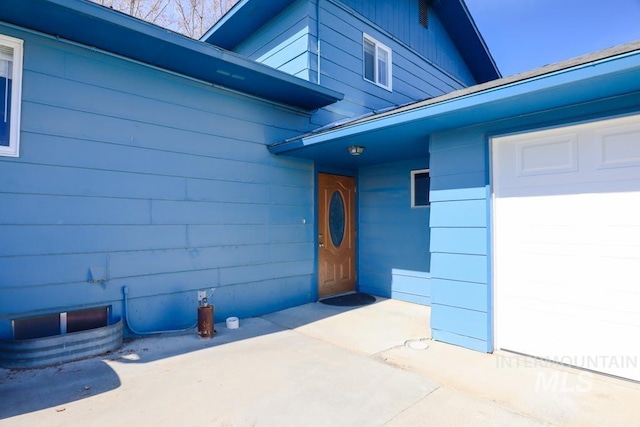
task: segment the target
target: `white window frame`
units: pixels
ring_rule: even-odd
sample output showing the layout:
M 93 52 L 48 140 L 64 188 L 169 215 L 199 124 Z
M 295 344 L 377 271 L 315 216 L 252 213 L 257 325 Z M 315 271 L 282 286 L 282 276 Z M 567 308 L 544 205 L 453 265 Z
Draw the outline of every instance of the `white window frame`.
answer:
M 412 170 L 411 173 L 411 208 L 429 208 L 431 204 L 431 202 L 429 199 L 429 204 L 425 205 L 416 205 L 415 202 L 415 179 L 416 175 L 421 174 L 427 173 L 430 177 L 430 169 L 423 169 L 419 170 Z
M 392 72 L 392 50 L 388 47 L 365 33 L 363 33 L 363 78 L 367 81 L 375 84 L 389 91 L 392 91 L 392 83 L 393 79 Z M 374 80 L 370 80 L 366 76 L 365 46 L 366 42 L 373 44 L 374 48 L 374 57 L 373 61 L 374 65 Z M 379 59 L 378 61 L 381 52 L 386 53 L 387 57 L 386 69 L 387 81 L 386 85 L 380 82 Z
M 1 103 L 0 108 L 7 108 L 11 112 L 10 119 L 9 146 L 0 146 L 0 156 L 19 157 L 20 129 L 20 112 L 22 96 L 21 93 L 22 86 L 23 54 L 23 40 L 0 34 L 0 45 L 11 48 L 13 51 L 12 62 L 13 60 L 12 73 L 11 100 L 11 105 L 5 105 Z

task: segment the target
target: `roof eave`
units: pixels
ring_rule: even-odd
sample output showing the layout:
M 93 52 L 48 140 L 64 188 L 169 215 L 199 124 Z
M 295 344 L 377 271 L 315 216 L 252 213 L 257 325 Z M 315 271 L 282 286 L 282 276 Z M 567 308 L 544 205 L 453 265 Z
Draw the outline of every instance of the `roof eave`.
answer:
M 95 48 L 242 93 L 308 111 L 312 111 L 333 103 L 343 98 L 342 94 L 272 68 L 231 52 L 190 38 L 99 5 L 87 1 L 69 0 L 3 0 L 0 4 L 0 21 L 57 37 Z
M 418 102 L 411 105 L 357 121 L 315 134 L 309 134 L 293 139 L 273 144 L 268 149 L 275 154 L 291 153 L 305 148 L 354 137 L 419 121 L 430 123 L 422 129 L 427 133 L 448 131 L 461 126 L 469 126 L 535 112 L 537 105 L 523 102 L 519 112 L 511 108 L 497 110 L 489 107 L 506 101 L 517 102 L 527 97 L 555 97 L 552 104 L 547 104 L 545 108 L 559 108 L 568 106 L 577 101 L 554 94 L 560 94 L 560 89 L 581 88 L 588 87 L 593 93 L 592 97 L 585 91 L 580 91 L 581 102 L 587 102 L 603 98 L 605 96 L 613 97 L 625 93 L 640 93 L 640 41 L 639 41 L 532 71 L 468 88 L 426 101 Z M 586 84 L 606 77 L 610 86 L 602 88 Z M 457 120 L 447 120 L 455 116 Z M 619 76 L 625 76 L 624 82 Z M 620 86 L 615 88 L 614 83 Z
M 469 67 L 475 80 L 480 83 L 500 78 L 501 74 L 484 40 L 463 0 L 442 0 L 434 3 L 434 9 Z M 231 50 L 247 38 L 288 6 L 295 2 L 291 0 L 271 0 L 267 2 L 260 0 L 241 0 L 204 34 L 201 40 Z M 261 14 L 253 13 L 259 5 Z
M 232 51 L 236 46 L 281 12 L 287 7 L 295 1 L 293 0 L 240 0 L 217 22 L 200 38 L 200 40 Z M 256 12 L 259 7 L 259 13 Z
M 477 83 L 482 83 L 501 78 L 502 76 L 471 14 L 463 0 L 442 0 L 434 3 L 434 9 L 447 30 L 449 35 L 468 66 L 473 76 Z

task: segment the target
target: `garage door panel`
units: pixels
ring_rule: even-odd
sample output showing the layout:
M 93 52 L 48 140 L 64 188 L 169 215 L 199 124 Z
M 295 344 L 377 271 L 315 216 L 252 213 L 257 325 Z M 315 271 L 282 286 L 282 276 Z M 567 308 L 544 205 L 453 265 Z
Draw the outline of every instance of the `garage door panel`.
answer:
M 640 167 L 640 125 L 632 124 L 627 126 L 609 127 L 602 129 L 596 131 L 594 136 L 598 147 L 597 155 L 599 162 L 598 168 L 603 169 L 625 167 Z
M 516 142 L 514 146 L 516 157 L 516 168 L 515 172 L 517 176 L 524 177 L 532 175 L 551 175 L 561 173 L 576 171 L 578 166 L 577 134 L 557 135 L 539 139 L 528 139 Z
M 493 229 L 493 253 L 496 318 L 496 347 L 554 360 L 564 357 L 574 360 L 570 364 L 640 381 L 640 116 L 629 117 L 492 139 Z M 635 364 L 603 363 L 605 357 L 634 360 Z

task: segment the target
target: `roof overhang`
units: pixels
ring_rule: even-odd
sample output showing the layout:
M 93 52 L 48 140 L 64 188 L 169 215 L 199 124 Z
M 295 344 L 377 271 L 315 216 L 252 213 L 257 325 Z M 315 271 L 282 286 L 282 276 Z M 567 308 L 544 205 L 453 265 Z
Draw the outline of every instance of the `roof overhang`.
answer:
M 199 39 L 203 41 L 232 51 L 236 46 L 294 2 L 294 0 L 240 0 L 217 22 Z
M 561 119 L 560 114 L 578 114 L 584 116 L 597 113 L 610 99 L 619 108 L 625 107 L 640 109 L 640 41 L 518 75 L 475 86 L 429 100 L 415 103 L 408 106 L 274 144 L 269 148 L 272 153 L 290 155 L 340 167 L 356 167 L 419 157 L 425 155 L 429 134 L 550 111 L 558 112 L 557 119 Z M 365 153 L 357 157 L 348 156 L 347 147 L 352 145 L 365 146 Z
M 500 73 L 476 25 L 463 0 L 440 0 L 434 2 L 433 7 L 448 33 L 467 64 L 476 81 L 480 83 L 500 78 Z M 231 50 L 281 12 L 297 0 L 240 0 L 227 14 L 202 36 L 200 40 Z
M 434 3 L 434 8 L 438 16 L 445 27 L 454 44 L 468 66 L 474 78 L 477 83 L 482 83 L 501 78 L 501 74 L 495 62 L 464 1 L 439 0 Z
M 102 6 L 83 0 L 1 0 L 0 5 L 0 21 L 36 31 L 99 49 L 173 72 L 260 98 L 310 111 L 329 105 L 343 98 L 342 94 L 298 78 L 212 45 L 195 40 Z

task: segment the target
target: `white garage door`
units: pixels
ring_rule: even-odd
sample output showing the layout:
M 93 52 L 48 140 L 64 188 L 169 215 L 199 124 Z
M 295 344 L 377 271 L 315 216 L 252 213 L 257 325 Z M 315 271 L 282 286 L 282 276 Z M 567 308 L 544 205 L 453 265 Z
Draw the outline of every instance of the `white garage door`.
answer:
M 493 231 L 493 265 L 495 292 L 496 347 L 640 381 L 640 115 L 492 139 Z

